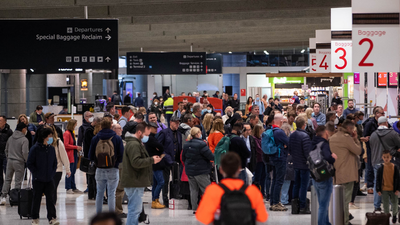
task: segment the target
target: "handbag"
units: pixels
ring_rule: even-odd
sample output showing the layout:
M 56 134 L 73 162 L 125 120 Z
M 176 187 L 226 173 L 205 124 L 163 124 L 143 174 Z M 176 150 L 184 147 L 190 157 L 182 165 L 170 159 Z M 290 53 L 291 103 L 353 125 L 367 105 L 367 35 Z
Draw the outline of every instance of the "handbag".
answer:
M 88 158 L 82 157 L 80 159 L 80 165 L 79 169 L 83 172 L 87 173 L 87 175 L 95 175 L 96 169 L 96 167 L 93 161 L 92 163 Z
M 375 211 L 371 213 L 366 213 L 367 222 L 366 225 L 389 225 L 390 223 L 390 219 L 391 215 L 390 213 L 386 213 L 378 211 Z
M 293 156 L 289 155 L 287 157 L 287 164 L 286 169 L 285 180 L 294 181 L 295 179 L 295 172 L 293 166 L 293 162 L 292 157 Z
M 142 222 L 146 224 L 150 224 L 149 216 L 146 214 L 145 215 L 144 206 L 142 206 L 142 212 L 140 214 L 138 220 L 140 224 Z

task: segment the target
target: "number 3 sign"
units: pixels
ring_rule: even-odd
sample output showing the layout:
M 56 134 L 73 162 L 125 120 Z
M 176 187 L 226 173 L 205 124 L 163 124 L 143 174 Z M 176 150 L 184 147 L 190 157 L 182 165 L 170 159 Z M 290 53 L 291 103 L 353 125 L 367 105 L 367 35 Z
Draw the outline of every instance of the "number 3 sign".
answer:
M 332 41 L 331 44 L 332 48 L 331 65 L 332 65 L 331 72 L 352 72 L 352 41 Z

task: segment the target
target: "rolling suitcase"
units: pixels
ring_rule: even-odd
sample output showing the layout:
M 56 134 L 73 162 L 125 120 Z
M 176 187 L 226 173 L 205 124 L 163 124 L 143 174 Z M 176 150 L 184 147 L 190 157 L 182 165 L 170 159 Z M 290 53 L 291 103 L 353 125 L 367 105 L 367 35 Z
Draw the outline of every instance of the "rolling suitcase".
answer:
M 28 182 L 28 187 L 24 189 L 22 188 L 18 196 L 18 214 L 20 215 L 20 219 L 24 218 L 22 217 L 27 217 L 29 220 L 32 216 L 31 211 L 32 206 L 33 194 L 33 190 L 31 187 L 31 180 L 32 174 L 30 174 Z
M 9 192 L 9 199 L 10 205 L 11 207 L 16 206 L 18 206 L 19 201 L 18 198 L 19 200 L 20 189 L 11 189 Z M 24 177 L 26 176 L 27 168 L 25 168 L 24 173 Z

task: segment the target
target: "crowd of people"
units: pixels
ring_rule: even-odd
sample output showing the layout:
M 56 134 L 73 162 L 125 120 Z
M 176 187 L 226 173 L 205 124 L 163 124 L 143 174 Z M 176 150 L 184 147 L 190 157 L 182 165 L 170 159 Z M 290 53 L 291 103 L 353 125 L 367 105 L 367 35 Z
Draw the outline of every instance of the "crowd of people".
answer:
M 199 93 L 193 93 L 197 102 L 192 103 L 185 99 L 177 104 L 179 109 L 173 111 L 173 95 L 167 91 L 162 97 L 154 93 L 151 106 L 146 110 L 143 106 L 136 108 L 124 106 L 118 116 L 114 103 L 110 102 L 103 117 L 94 117 L 90 111 L 84 112 L 82 125 L 77 129 L 77 120 L 69 119 L 65 131 L 54 125 L 54 113 L 42 113 L 44 107 L 38 106 L 30 116 L 20 115 L 15 131 L 8 125 L 6 116 L 0 116 L 0 186 L 2 190 L 0 205 L 6 205 L 12 179 L 15 175 L 15 189 L 20 189 L 24 178 L 26 167 L 32 174 L 33 193 L 32 212 L 33 225 L 39 224 L 39 213 L 42 196 L 46 195 L 47 215 L 50 224 L 58 224 L 56 209 L 58 185 L 65 171 L 65 192 L 70 195 L 88 194 L 88 200 L 95 200 L 96 213 L 110 220 L 126 218 L 126 224 L 138 224 L 139 216 L 143 210 L 142 198 L 146 189 L 151 188 L 152 203 L 150 208 L 162 210 L 169 207 L 169 199 L 187 199 L 189 208 L 200 222 L 208 224 L 216 220 L 256 221 L 264 222 L 269 218 L 264 201 L 270 203 L 269 211 L 288 211 L 287 205 L 292 204 L 292 214 L 310 214 L 310 204 L 307 195 L 310 185 L 314 185 L 318 198 L 318 225 L 329 225 L 328 208 L 334 183 L 344 185 L 345 194 L 344 208 L 346 224 L 353 218 L 348 209 L 357 209 L 354 198 L 359 195 L 365 196 L 364 190 L 373 195 L 375 210 L 381 210 L 381 201 L 385 213 L 389 212 L 389 199 L 392 203 L 392 222 L 397 222 L 400 161 L 397 157 L 400 151 L 400 123 L 395 123 L 392 129 L 381 106 L 374 107 L 373 116 L 364 120 L 364 113 L 355 108 L 353 100 L 347 100 L 348 107 L 344 111 L 342 103 L 336 92 L 331 105 L 324 115 L 321 105 L 316 102 L 310 107 L 294 93 L 295 102 L 284 109 L 280 103 L 280 99 L 257 95 L 247 99 L 245 110 L 240 110 L 240 103 L 236 93 L 231 100 L 226 92 L 222 94 L 223 109 L 220 113 L 207 101 L 208 93 L 204 92 L 201 104 Z M 335 169 L 335 174 L 322 180 L 317 178 L 310 170 L 309 160 L 310 152 L 318 149 L 322 158 Z M 250 217 L 245 213 L 234 213 L 230 216 L 225 213 L 234 211 L 228 204 L 230 198 L 224 196 L 233 191 L 243 193 L 250 202 Z M 81 168 L 83 161 L 93 171 L 86 174 L 87 189 L 83 192 L 77 188 L 75 180 L 76 171 Z M 123 212 L 122 201 L 125 195 L 128 200 L 128 212 Z M 101 214 L 106 203 L 110 212 L 115 212 L 117 216 Z M 365 187 L 360 187 L 360 179 L 364 175 Z M 112 101 L 122 101 L 117 95 Z M 219 91 L 212 96 L 219 97 Z

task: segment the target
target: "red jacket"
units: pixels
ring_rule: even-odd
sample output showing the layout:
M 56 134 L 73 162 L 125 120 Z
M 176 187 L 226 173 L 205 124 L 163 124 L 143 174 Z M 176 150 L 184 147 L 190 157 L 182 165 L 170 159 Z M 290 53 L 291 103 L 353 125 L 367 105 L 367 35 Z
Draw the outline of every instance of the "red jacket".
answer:
M 77 148 L 76 144 L 75 146 L 74 144 L 74 140 L 71 131 L 67 130 L 63 135 L 64 141 L 65 149 L 67 153 L 68 157 L 70 163 L 74 163 L 74 152 Z

